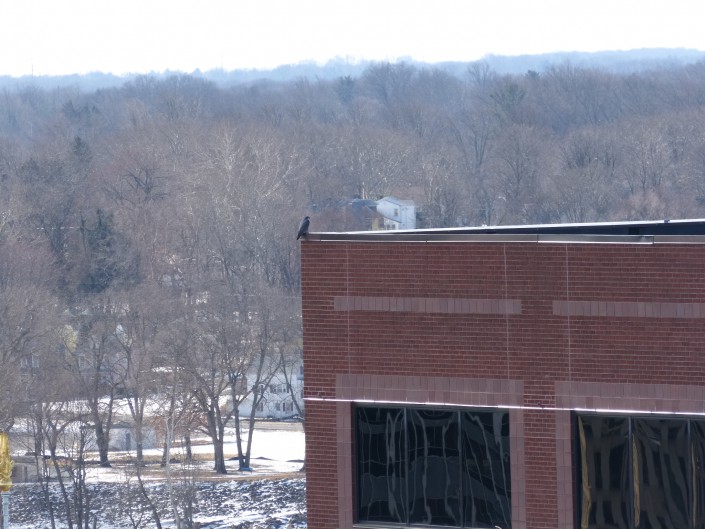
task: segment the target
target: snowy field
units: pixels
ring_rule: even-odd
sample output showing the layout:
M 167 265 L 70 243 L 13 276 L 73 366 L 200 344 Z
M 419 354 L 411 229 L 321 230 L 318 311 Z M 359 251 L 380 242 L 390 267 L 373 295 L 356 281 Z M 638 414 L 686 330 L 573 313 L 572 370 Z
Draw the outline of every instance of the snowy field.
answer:
M 193 521 L 202 529 L 305 528 L 305 476 L 301 469 L 304 457 L 304 434 L 299 423 L 264 423 L 254 431 L 250 472 L 239 472 L 233 432 L 226 438 L 225 451 L 228 475 L 216 475 L 212 470 L 212 446 L 204 439 L 194 439 L 192 451 L 196 461 L 190 465 L 184 465 L 183 449 L 177 445 L 172 450 L 172 463 L 169 474 L 157 463 L 162 450 L 145 450 L 145 459 L 151 460 L 142 473 L 146 491 L 159 512 L 162 527 L 175 528 L 172 504 L 183 510 L 189 498 L 193 499 Z M 106 469 L 91 465 L 88 471 L 91 499 L 91 528 L 95 519 L 95 529 L 151 528 L 156 526 L 143 498 L 139 493 L 138 483 L 128 459 L 135 454 L 124 452 L 111 452 L 113 467 Z M 12 529 L 51 528 L 45 496 L 38 484 L 15 484 L 11 490 L 10 525 Z M 54 483 L 50 491 L 51 503 L 55 509 L 63 509 L 59 486 Z M 57 528 L 67 528 L 65 516 L 57 515 Z

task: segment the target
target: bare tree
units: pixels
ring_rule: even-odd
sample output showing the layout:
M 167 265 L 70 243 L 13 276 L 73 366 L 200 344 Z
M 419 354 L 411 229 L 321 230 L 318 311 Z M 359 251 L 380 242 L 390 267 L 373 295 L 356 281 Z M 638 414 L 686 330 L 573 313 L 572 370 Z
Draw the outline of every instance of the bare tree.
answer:
M 536 222 L 535 213 L 542 200 L 540 196 L 540 177 L 544 172 L 543 165 L 544 161 L 541 155 L 544 151 L 541 139 L 532 128 L 514 125 L 503 137 L 497 148 L 496 167 L 498 177 L 496 188 L 499 192 L 495 199 L 496 203 L 501 201 L 503 212 L 499 220 L 503 223 L 517 223 Z
M 546 209 L 554 222 L 587 222 L 607 218 L 618 198 L 614 187 L 621 161 L 611 135 L 593 128 L 586 128 L 569 134 L 561 144 L 555 166 L 547 172 L 550 185 L 547 191 Z
M 18 414 L 27 410 L 27 405 L 32 401 L 31 384 L 27 383 L 34 370 L 39 369 L 41 352 L 52 348 L 55 344 L 61 323 L 58 301 L 51 293 L 51 261 L 48 254 L 35 245 L 26 245 L 10 229 L 0 234 L 0 328 L 0 362 L 3 367 L 0 376 L 0 429 L 9 430 Z
M 225 397 L 229 392 L 229 379 L 221 350 L 217 342 L 218 338 L 209 333 L 202 333 L 199 337 L 196 348 L 188 358 L 188 373 L 192 381 L 192 391 L 194 403 L 205 419 L 202 424 L 203 429 L 212 440 L 214 451 L 214 470 L 218 473 L 227 474 L 224 455 L 225 426 L 232 413 L 226 407 Z
M 32 417 L 33 428 L 37 437 L 36 444 L 38 448 L 37 459 L 41 466 L 40 480 L 44 491 L 44 497 L 49 509 L 52 527 L 55 527 L 56 519 L 62 512 L 66 525 L 70 528 L 90 529 L 95 523 L 94 516 L 91 511 L 91 494 L 87 481 L 86 453 L 94 448 L 89 423 L 90 414 L 82 403 L 59 398 L 55 394 L 55 400 L 36 405 Z M 61 507 L 53 505 L 49 495 L 49 481 L 55 479 L 58 483 L 63 503 Z M 46 465 L 45 453 L 52 466 L 51 471 Z
M 677 175 L 675 172 L 676 162 L 673 158 L 675 152 L 662 132 L 660 123 L 645 124 L 640 122 L 628 124 L 629 132 L 628 138 L 623 146 L 625 160 L 622 169 L 626 183 L 630 192 L 635 193 L 656 189 L 666 183 L 673 183 Z
M 147 284 L 143 283 L 139 292 L 132 292 L 121 300 L 125 310 L 114 331 L 114 338 L 120 347 L 115 366 L 118 389 L 127 403 L 134 426 L 136 457 L 136 465 L 142 465 L 144 461 L 144 442 L 145 412 L 147 404 L 157 398 L 164 398 L 159 393 L 159 383 L 154 369 L 159 367 L 159 353 L 163 345 L 164 330 L 169 324 L 174 311 L 169 309 L 174 301 L 165 294 L 164 289 L 152 283 Z
M 66 328 L 63 337 L 66 363 L 65 367 L 71 375 L 77 389 L 73 398 L 82 398 L 88 406 L 90 417 L 95 433 L 101 467 L 109 467 L 109 439 L 113 421 L 114 403 L 119 380 L 118 355 L 120 346 L 115 337 L 118 321 L 125 308 L 114 304 L 109 295 L 101 297 L 94 305 L 76 316 L 75 327 Z

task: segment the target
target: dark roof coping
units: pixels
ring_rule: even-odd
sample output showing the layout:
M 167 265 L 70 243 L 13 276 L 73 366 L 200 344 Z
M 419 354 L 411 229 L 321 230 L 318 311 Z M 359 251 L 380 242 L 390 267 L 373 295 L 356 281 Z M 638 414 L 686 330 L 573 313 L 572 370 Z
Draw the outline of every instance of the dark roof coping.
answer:
M 494 241 L 583 242 L 617 242 L 651 244 L 655 242 L 682 242 L 680 236 L 702 236 L 705 243 L 705 219 L 692 219 L 688 220 L 670 220 L 590 223 L 468 227 L 432 229 L 344 232 L 310 232 L 307 241 L 414 241 L 435 242 L 461 240 Z M 698 242 L 695 237 L 688 237 L 689 242 Z

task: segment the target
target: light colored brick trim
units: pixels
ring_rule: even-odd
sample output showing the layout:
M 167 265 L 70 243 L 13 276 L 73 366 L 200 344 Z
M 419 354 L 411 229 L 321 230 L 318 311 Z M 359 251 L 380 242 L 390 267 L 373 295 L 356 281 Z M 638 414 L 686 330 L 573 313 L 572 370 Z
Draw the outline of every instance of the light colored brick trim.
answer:
M 657 412 L 662 413 L 685 414 L 705 414 L 705 386 L 664 384 L 618 383 L 594 382 L 569 382 L 565 381 L 555 383 L 556 404 L 558 408 L 586 410 L 615 411 L 643 413 Z
M 604 301 L 589 300 L 585 301 L 572 301 L 558 300 L 553 302 L 553 314 L 559 316 L 584 317 L 615 317 L 650 318 L 705 319 L 705 303 L 658 302 Z
M 364 296 L 334 296 L 334 310 L 341 311 L 409 312 L 424 313 L 459 314 L 517 315 L 522 313 L 522 304 L 520 300 L 512 299 L 480 299 L 458 298 L 412 297 Z

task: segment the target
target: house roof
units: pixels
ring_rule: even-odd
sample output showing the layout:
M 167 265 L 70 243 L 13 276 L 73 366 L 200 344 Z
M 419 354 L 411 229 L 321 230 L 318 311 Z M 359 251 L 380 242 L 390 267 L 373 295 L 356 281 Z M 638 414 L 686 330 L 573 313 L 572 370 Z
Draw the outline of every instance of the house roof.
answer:
M 383 198 L 376 202 L 380 202 L 385 201 L 392 203 L 402 206 L 415 206 L 415 202 L 412 200 L 406 200 L 397 198 L 393 196 L 388 196 Z
M 346 230 L 356 230 L 369 229 L 373 220 L 377 218 L 384 218 L 376 210 L 376 205 L 375 201 L 362 199 L 353 199 L 349 201 L 342 201 L 316 210 L 312 215 L 312 225 L 326 229 L 333 229 L 341 227 Z

